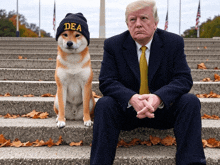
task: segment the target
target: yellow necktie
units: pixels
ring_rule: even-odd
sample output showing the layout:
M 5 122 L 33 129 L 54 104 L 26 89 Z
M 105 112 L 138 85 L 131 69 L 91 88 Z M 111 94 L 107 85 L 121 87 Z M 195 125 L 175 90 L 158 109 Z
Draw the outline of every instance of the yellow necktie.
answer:
M 148 81 L 148 67 L 145 55 L 145 52 L 147 48 L 146 46 L 142 46 L 141 48 L 142 52 L 140 59 L 140 77 L 141 83 L 140 87 L 139 94 L 149 94 Z

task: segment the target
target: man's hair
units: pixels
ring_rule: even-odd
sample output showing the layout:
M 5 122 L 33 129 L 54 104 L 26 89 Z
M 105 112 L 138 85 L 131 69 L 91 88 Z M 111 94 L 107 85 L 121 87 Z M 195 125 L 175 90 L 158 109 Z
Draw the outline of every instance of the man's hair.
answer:
M 159 23 L 157 22 L 159 22 L 159 18 L 157 13 L 157 9 L 155 0 L 138 0 L 136 1 L 135 1 L 127 5 L 125 14 L 126 22 L 128 21 L 128 15 L 133 12 L 144 8 L 147 7 L 152 6 L 153 18 L 154 16 L 155 22 Z

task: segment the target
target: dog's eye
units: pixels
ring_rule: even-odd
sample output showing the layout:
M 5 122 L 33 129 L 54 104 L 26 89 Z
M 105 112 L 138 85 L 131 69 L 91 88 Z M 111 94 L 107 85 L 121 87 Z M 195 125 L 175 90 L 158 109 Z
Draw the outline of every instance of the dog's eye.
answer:
M 63 35 L 63 36 L 67 37 L 68 36 L 65 32 Z
M 80 34 L 76 34 L 75 38 L 76 37 L 80 37 Z

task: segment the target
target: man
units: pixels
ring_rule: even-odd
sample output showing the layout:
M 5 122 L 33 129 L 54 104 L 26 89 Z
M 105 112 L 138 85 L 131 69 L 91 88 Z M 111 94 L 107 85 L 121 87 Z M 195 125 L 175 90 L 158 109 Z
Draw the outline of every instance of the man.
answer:
M 201 138 L 201 119 L 200 110 L 201 106 L 198 98 L 192 94 L 188 94 L 193 84 L 192 78 L 190 72 L 184 52 L 184 40 L 179 36 L 156 28 L 159 21 L 157 11 L 155 0 L 141 0 L 129 4 L 126 9 L 126 22 L 128 27 L 128 31 L 108 39 L 104 42 L 104 53 L 100 75 L 99 79 L 100 83 L 100 90 L 104 96 L 97 103 L 95 109 L 95 115 L 93 131 L 93 138 L 90 164 L 103 165 L 113 164 L 120 130 L 131 130 L 140 127 L 145 127 L 159 129 L 166 129 L 173 128 L 177 143 L 176 162 L 177 165 L 199 164 L 206 164 Z

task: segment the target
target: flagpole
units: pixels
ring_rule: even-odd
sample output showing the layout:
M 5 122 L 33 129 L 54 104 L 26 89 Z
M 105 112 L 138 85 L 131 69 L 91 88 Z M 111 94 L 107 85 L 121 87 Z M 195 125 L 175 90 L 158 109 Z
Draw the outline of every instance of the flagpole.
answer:
M 39 39 L 41 36 L 41 31 L 40 28 L 41 30 L 40 25 L 40 0 L 39 1 Z
M 19 17 L 18 14 L 19 16 L 18 11 L 18 0 L 17 1 L 17 19 L 16 32 L 16 37 L 19 37 Z
M 181 0 L 180 0 L 180 4 L 179 7 L 180 5 L 179 10 L 179 35 L 181 35 Z

